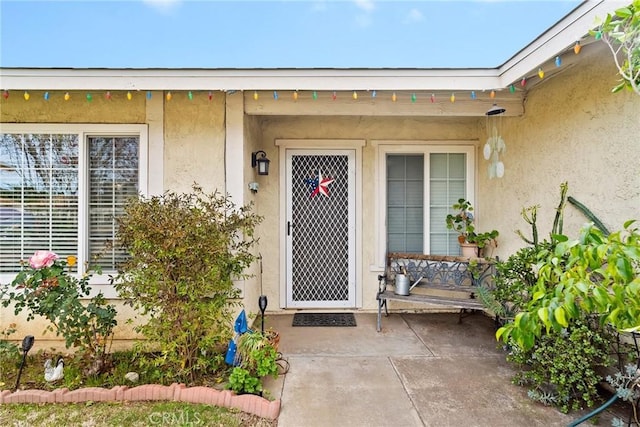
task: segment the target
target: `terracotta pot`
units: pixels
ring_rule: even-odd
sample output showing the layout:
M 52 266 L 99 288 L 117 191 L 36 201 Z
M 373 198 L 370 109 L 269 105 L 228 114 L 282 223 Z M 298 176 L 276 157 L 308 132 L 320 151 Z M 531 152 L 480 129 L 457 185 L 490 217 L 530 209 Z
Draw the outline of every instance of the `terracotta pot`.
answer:
M 469 257 L 467 258 L 475 257 L 473 258 L 478 257 L 478 248 L 477 244 L 473 243 L 463 243 L 459 246 L 461 246 L 461 255 L 464 257 Z

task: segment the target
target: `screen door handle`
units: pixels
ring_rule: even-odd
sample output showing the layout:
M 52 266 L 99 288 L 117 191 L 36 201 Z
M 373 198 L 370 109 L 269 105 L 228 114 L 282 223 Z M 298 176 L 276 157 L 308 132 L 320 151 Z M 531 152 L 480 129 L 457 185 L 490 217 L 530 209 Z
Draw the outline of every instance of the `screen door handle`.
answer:
M 287 221 L 287 234 L 288 236 L 291 235 L 291 227 L 294 225 L 289 221 Z

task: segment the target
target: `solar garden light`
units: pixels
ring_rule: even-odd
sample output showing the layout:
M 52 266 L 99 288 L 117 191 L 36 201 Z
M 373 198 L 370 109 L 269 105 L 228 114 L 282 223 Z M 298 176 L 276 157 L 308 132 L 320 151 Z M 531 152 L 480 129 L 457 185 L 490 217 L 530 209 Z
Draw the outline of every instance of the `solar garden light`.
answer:
M 259 307 L 261 314 L 261 330 L 263 336 L 264 334 L 264 314 L 268 303 L 267 296 L 263 294 L 262 276 L 263 272 L 262 261 L 262 257 L 259 252 L 258 257 L 260 265 L 260 280 L 261 294 L 258 301 Z
M 261 312 L 261 316 L 262 324 L 261 329 L 263 336 L 264 334 L 264 314 L 267 307 L 268 300 L 266 295 L 261 295 L 260 294 L 258 304 L 259 302 L 259 307 Z
M 34 343 L 34 336 L 30 335 L 26 335 L 22 342 L 22 347 L 23 355 L 22 360 L 17 378 L 15 387 L 14 391 L 17 391 L 19 384 L 21 376 L 25 363 L 27 354 L 32 347 Z

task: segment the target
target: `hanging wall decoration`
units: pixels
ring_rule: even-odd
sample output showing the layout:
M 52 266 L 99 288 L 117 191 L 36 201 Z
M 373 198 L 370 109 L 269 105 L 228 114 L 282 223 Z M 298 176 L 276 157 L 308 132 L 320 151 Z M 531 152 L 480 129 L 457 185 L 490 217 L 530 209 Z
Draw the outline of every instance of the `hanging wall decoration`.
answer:
M 310 197 L 311 198 L 315 197 L 316 195 L 321 194 L 328 198 L 329 194 L 328 185 L 335 181 L 333 178 L 323 177 L 321 172 L 319 169 L 316 176 L 312 177 L 306 178 L 304 182 L 310 187 L 312 191 Z
M 506 110 L 494 104 L 492 108 L 486 113 L 487 121 L 487 130 L 488 138 L 483 148 L 483 155 L 485 159 L 490 161 L 488 169 L 488 174 L 490 179 L 495 177 L 502 178 L 505 170 L 504 164 L 500 159 L 500 155 L 503 155 L 506 150 L 506 145 L 501 135 L 502 127 L 502 115 Z

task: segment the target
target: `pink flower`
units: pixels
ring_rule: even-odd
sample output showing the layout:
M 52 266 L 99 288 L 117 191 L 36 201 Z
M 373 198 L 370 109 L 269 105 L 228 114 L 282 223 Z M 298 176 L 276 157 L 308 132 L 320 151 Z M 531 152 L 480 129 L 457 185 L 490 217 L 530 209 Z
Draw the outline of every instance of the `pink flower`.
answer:
M 32 268 L 36 269 L 40 269 L 44 267 L 50 267 L 53 265 L 54 261 L 58 259 L 58 255 L 53 252 L 49 251 L 40 250 L 35 252 L 33 256 L 29 259 L 29 263 Z

